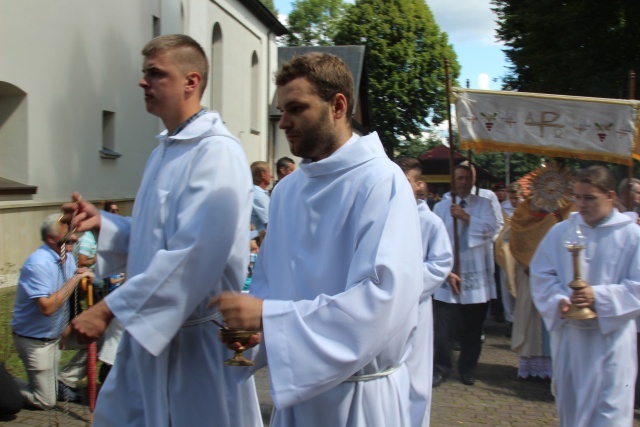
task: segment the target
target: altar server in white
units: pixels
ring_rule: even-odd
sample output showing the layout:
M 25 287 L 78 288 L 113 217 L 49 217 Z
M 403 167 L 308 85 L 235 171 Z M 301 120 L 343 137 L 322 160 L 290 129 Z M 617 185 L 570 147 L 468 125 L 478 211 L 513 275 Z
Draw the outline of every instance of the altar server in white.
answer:
M 640 229 L 632 219 L 613 208 L 615 197 L 615 182 L 607 168 L 593 165 L 579 173 L 574 184 L 574 197 L 577 210 L 569 219 L 554 226 L 546 235 L 538 247 L 530 266 L 532 298 L 551 335 L 552 353 L 556 402 L 561 426 L 571 427 L 618 426 L 632 426 L 634 417 L 633 390 L 636 373 L 636 318 L 640 313 Z M 583 289 L 572 292 L 568 285 L 573 279 L 572 256 L 563 244 L 568 232 L 575 232 L 576 227 L 586 236 L 586 246 L 580 255 L 581 277 L 590 285 Z M 585 320 L 564 319 L 563 315 L 568 311 L 570 303 L 578 307 L 589 307 L 597 313 L 597 318 Z
M 251 381 L 238 385 L 223 362 L 228 356 L 217 340 L 217 327 L 210 321 L 212 313 L 206 304 L 212 296 L 224 290 L 240 291 L 244 281 L 248 257 L 252 186 L 249 168 L 240 143 L 225 127 L 219 115 L 200 108 L 200 100 L 207 78 L 207 58 L 197 42 L 185 35 L 170 35 L 154 38 L 144 48 L 143 76 L 139 84 L 144 90 L 147 110 L 162 119 L 167 129 L 158 136 L 159 146 L 151 153 L 130 219 L 100 211 L 74 194 L 75 202 L 64 207 L 70 220 L 72 210 L 77 212 L 73 223 L 81 230 L 92 229 L 98 237 L 98 266 L 102 277 L 122 271 L 126 262 L 127 284 L 76 318 L 66 330 L 86 342 L 100 336 L 114 317 L 124 326 L 116 362 L 99 394 L 93 422 L 95 427 L 192 427 L 213 423 L 217 426 L 261 426 L 262 421 L 254 385 Z
M 443 284 L 453 267 L 453 256 L 451 246 L 445 225 L 439 217 L 432 212 L 426 202 L 418 198 L 422 172 L 421 164 L 416 158 L 397 158 L 395 162 L 402 169 L 412 187 L 417 203 L 422 235 L 423 255 L 423 289 L 419 305 L 419 323 L 415 335 L 412 352 L 408 361 L 411 372 L 411 413 L 413 426 L 429 427 L 430 423 L 430 412 L 432 393 L 433 363 L 433 311 L 432 296 L 437 288 Z
M 477 187 L 476 182 L 477 175 L 475 166 L 469 163 L 469 161 L 465 160 L 458 165 L 469 167 L 472 175 L 472 185 L 470 190 L 470 194 L 485 198 L 491 202 L 491 206 L 497 221 L 498 226 L 492 240 L 495 241 L 504 225 L 504 217 L 502 213 L 502 206 L 495 193 L 491 190 Z M 451 192 L 446 192 L 443 196 L 443 200 L 451 197 Z
M 259 253 L 250 295 L 225 293 L 214 299 L 229 327 L 262 330 L 263 340 L 255 357 L 257 368 L 268 362 L 272 395 L 275 406 L 272 426 L 327 426 L 396 427 L 411 426 L 410 408 L 411 372 L 407 362 L 412 350 L 412 339 L 418 323 L 418 302 L 423 291 L 422 248 L 415 198 L 404 174 L 386 155 L 376 133 L 361 137 L 352 133 L 353 79 L 345 63 L 333 55 L 316 52 L 293 58 L 276 74 L 277 104 L 282 113 L 279 127 L 285 131 L 293 154 L 304 159 L 297 170 L 280 182 L 273 192 L 270 207 L 269 231 Z
M 461 349 L 457 367 L 462 383 L 470 386 L 475 383 L 475 372 L 480 355 L 482 343 L 481 339 L 483 323 L 486 317 L 489 300 L 496 297 L 496 291 L 494 277 L 493 238 L 499 225 L 489 199 L 471 194 L 472 180 L 472 172 L 468 166 L 457 165 L 454 172 L 456 196 L 454 200 L 447 198 L 435 205 L 434 213 L 444 221 L 451 243 L 454 239 L 453 221 L 457 219 L 458 227 L 460 262 L 460 275 L 451 273 L 447 281 L 434 294 L 434 313 L 436 326 L 434 348 L 434 374 L 433 385 L 437 386 L 446 380 L 452 369 L 452 350 L 453 328 L 455 317 L 459 315 L 462 323 L 460 341 Z

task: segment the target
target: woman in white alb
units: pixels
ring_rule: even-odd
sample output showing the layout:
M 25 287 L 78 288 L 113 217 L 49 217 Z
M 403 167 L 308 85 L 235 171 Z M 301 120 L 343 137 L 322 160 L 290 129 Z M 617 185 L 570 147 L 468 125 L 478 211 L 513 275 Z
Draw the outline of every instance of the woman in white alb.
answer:
M 640 313 L 640 229 L 633 220 L 613 207 L 615 199 L 615 183 L 608 169 L 600 166 L 593 166 L 578 173 L 574 186 L 574 202 L 578 211 L 567 220 L 556 225 L 548 232 L 538 248 L 531 263 L 531 287 L 534 303 L 544 319 L 550 334 L 555 382 L 556 403 L 561 426 L 573 427 L 590 426 L 633 426 L 634 385 L 636 373 L 636 318 Z M 580 258 L 581 276 L 589 285 L 574 292 L 568 285 L 573 279 L 572 257 L 563 242 L 577 229 L 587 238 Z M 588 307 L 597 313 L 597 318 L 582 320 L 564 318 L 571 304 L 579 308 Z

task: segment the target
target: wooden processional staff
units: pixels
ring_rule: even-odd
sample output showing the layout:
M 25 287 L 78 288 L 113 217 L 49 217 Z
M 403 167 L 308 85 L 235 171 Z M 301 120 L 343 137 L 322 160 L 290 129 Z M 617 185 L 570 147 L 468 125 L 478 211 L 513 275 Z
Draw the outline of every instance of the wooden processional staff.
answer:
M 88 390 L 88 402 L 90 413 L 90 421 L 92 424 L 93 418 L 93 414 L 95 407 L 97 396 L 97 372 L 96 368 L 97 362 L 97 344 L 95 341 L 87 345 L 87 368 Z M 93 298 L 93 284 L 88 281 L 87 278 L 83 278 L 81 284 L 83 290 L 86 291 L 88 308 L 92 307 L 94 303 Z
M 450 186 L 450 193 L 452 198 L 452 202 L 456 201 L 455 181 L 454 172 L 454 154 L 455 156 L 454 148 L 452 126 L 451 105 L 450 100 L 451 86 L 450 77 L 449 60 L 445 58 L 446 90 L 446 100 L 447 108 L 448 130 L 449 154 Z M 458 222 L 456 218 L 452 218 L 453 222 L 453 229 L 454 243 L 453 247 L 454 263 L 452 272 L 460 277 L 459 249 L 458 226 Z
M 633 211 L 634 205 L 634 197 L 632 179 L 633 181 L 633 153 L 631 153 L 631 163 L 628 168 L 627 187 L 628 195 L 626 208 L 630 211 Z M 629 75 L 629 99 L 634 101 L 635 97 L 635 83 L 636 75 L 634 70 L 630 70 Z
M 97 342 L 93 342 L 87 345 L 87 366 L 88 404 L 90 412 L 89 417 L 89 424 L 93 424 L 93 414 L 97 398 Z M 87 278 L 83 278 L 80 285 L 83 291 L 85 291 L 87 296 L 87 304 L 88 308 L 92 307 L 94 302 L 93 282 L 89 282 Z M 63 266 L 67 255 L 66 250 L 66 243 L 71 240 L 71 236 L 76 232 L 76 228 L 70 229 L 62 240 L 60 250 L 61 259 L 63 262 Z

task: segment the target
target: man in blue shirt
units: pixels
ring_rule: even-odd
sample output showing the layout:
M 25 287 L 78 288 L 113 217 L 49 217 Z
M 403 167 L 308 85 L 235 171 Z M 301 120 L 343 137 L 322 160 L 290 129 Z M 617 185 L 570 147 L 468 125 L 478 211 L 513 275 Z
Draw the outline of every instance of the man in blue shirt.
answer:
M 63 369 L 62 374 L 58 378 L 58 366 L 60 355 L 58 344 L 61 335 L 69 320 L 69 299 L 82 278 L 93 279 L 93 275 L 89 269 L 77 269 L 72 254 L 73 245 L 66 245 L 67 256 L 63 263 L 60 256 L 60 247 L 68 231 L 68 226 L 59 222 L 60 214 L 50 214 L 43 222 L 41 228 L 42 245 L 28 257 L 20 271 L 11 326 L 13 333 L 14 344 L 27 372 L 28 382 L 17 379 L 25 405 L 49 410 L 55 406 L 57 390 L 56 384 L 59 378 L 64 395 L 59 398 L 67 400 L 77 400 L 77 397 L 68 386 L 73 385 L 84 375 L 85 369 L 84 360 L 87 354 L 81 351 Z
M 267 187 L 271 184 L 272 176 L 268 163 L 261 161 L 257 161 L 251 164 L 251 170 L 253 178 L 253 184 L 254 196 L 253 207 L 251 217 L 251 221 L 258 233 L 266 229 L 268 221 L 269 209 L 269 194 Z

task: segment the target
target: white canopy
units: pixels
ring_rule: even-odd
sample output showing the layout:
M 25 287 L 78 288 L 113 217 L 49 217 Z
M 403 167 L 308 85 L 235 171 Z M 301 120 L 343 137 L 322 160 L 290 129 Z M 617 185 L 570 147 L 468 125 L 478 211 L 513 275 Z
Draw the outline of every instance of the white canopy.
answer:
M 591 160 L 598 160 L 624 164 L 632 164 L 632 158 L 640 159 L 639 135 L 640 121 L 638 101 L 580 97 L 527 93 L 454 89 L 457 118 L 461 149 L 471 149 L 477 152 L 489 151 L 522 152 L 558 157 L 570 157 Z

